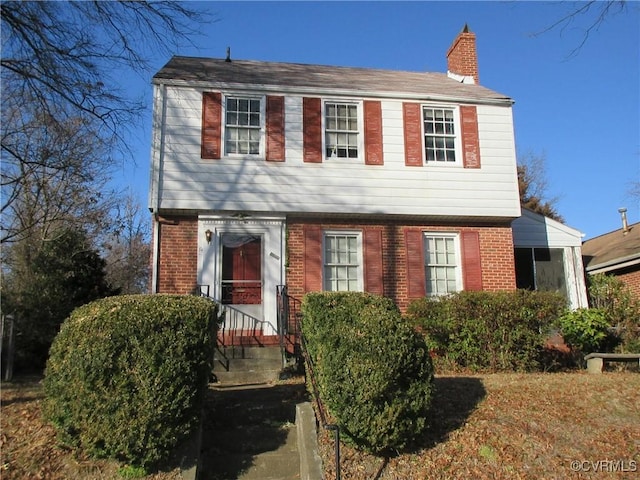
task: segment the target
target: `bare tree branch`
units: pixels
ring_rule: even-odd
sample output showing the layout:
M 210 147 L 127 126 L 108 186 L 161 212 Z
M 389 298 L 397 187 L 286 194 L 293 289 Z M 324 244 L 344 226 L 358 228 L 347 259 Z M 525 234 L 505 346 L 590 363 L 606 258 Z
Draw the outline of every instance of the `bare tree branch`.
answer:
M 582 29 L 582 38 L 576 47 L 572 49 L 567 58 L 577 55 L 588 40 L 593 32 L 598 30 L 607 19 L 627 10 L 627 0 L 609 0 L 605 1 L 595 0 L 589 0 L 585 2 L 571 2 L 573 5 L 566 14 L 542 30 L 531 34 L 535 37 L 542 35 L 559 28 L 561 35 L 571 26 Z M 582 21 L 587 21 L 585 26 L 576 25 Z

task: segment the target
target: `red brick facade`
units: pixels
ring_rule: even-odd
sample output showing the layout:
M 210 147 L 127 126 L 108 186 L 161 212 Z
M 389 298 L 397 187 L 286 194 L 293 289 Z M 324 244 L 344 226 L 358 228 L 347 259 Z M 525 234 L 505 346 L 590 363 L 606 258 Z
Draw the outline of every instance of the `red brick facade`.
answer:
M 627 285 L 627 286 L 634 297 L 640 300 L 640 269 L 636 268 L 634 269 L 630 268 L 615 274 Z
M 465 76 L 472 76 L 477 84 L 479 84 L 478 62 L 476 48 L 476 37 L 474 33 L 470 32 L 466 26 L 454 41 L 447 54 L 448 70 L 453 73 Z
M 321 270 L 316 263 L 310 265 L 306 258 L 306 250 L 312 248 L 321 255 L 318 243 L 320 239 L 306 233 L 313 230 L 320 232 L 324 229 L 347 229 L 363 231 L 365 240 L 376 242 L 376 237 L 381 238 L 380 262 L 374 261 L 370 269 L 382 269 L 382 292 L 377 292 L 393 299 L 403 311 L 411 300 L 408 273 L 411 262 L 407 260 L 406 230 L 460 232 L 478 232 L 481 268 L 481 288 L 488 291 L 511 290 L 516 288 L 515 277 L 512 233 L 511 228 L 501 226 L 479 227 L 417 225 L 407 225 L 396 223 L 377 224 L 363 223 L 339 223 L 331 220 L 325 223 L 289 221 L 287 225 L 287 282 L 290 295 L 300 298 L 305 292 L 322 289 Z M 365 260 L 365 284 L 368 276 L 375 277 L 367 269 L 367 260 Z M 376 283 L 371 283 L 373 290 L 377 290 Z M 365 285 L 365 290 L 372 290 Z
M 157 225 L 159 244 L 156 287 L 156 293 L 190 294 L 197 284 L 197 217 L 179 216 L 181 217 L 161 217 Z
M 422 240 L 410 240 L 409 232 L 421 235 L 422 231 L 459 232 L 462 238 L 472 238 L 472 248 L 479 247 L 479 265 L 468 264 L 463 267 L 465 288 L 492 291 L 516 289 L 514 267 L 513 244 L 511 228 L 507 226 L 489 226 L 473 227 L 459 226 L 409 225 L 393 222 L 383 223 L 319 221 L 289 221 L 287 225 L 287 260 L 286 275 L 289 294 L 300 299 L 306 292 L 322 290 L 322 233 L 323 229 L 340 230 L 358 230 L 363 232 L 363 244 L 365 251 L 364 274 L 365 290 L 389 297 L 404 311 L 412 298 L 424 295 L 424 278 L 420 284 L 411 277 L 419 276 L 423 268 L 422 259 L 406 253 L 411 249 L 416 250 L 416 246 L 409 248 L 410 243 Z M 197 282 L 197 217 L 164 217 L 158 224 L 159 244 L 156 293 L 191 294 Z M 467 247 L 462 246 L 462 257 L 466 256 Z

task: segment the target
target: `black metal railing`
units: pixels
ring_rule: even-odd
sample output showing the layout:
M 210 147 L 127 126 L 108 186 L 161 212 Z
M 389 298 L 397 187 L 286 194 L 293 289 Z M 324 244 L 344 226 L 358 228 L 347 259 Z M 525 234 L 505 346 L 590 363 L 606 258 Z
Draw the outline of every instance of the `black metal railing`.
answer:
M 284 356 L 301 359 L 300 327 L 301 309 L 301 304 L 300 300 L 288 294 L 288 290 L 286 285 L 277 285 L 277 320 L 280 344 Z
M 340 430 L 338 425 L 329 422 L 326 409 L 320 398 L 314 363 L 308 352 L 304 335 L 301 328 L 301 304 L 300 300 L 290 296 L 286 286 L 281 285 L 277 287 L 278 303 L 278 325 L 281 341 L 281 347 L 286 350 L 287 346 L 293 346 L 293 354 L 301 357 L 304 362 L 307 385 L 311 385 L 313 396 L 315 400 L 320 423 L 325 429 L 334 432 L 334 437 L 336 473 L 336 480 L 341 480 L 340 463 Z

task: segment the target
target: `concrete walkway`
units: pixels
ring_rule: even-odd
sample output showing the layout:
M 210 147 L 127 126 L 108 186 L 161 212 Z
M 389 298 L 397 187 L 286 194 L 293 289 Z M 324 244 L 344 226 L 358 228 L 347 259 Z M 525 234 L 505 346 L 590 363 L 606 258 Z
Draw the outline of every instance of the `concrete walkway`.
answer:
M 300 480 L 300 459 L 296 426 L 296 405 L 308 400 L 305 385 L 300 383 L 286 384 L 273 384 L 229 386 L 225 387 L 212 385 L 207 396 L 202 426 L 202 436 L 198 474 L 198 480 Z

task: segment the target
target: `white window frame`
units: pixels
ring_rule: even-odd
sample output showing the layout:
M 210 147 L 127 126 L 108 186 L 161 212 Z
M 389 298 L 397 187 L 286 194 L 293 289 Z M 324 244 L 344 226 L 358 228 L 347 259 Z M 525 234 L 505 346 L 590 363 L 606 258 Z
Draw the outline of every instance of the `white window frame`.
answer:
M 364 273 L 363 262 L 364 258 L 363 254 L 362 233 L 361 231 L 348 230 L 323 230 L 322 245 L 322 285 L 324 291 L 357 291 L 362 292 L 364 289 L 364 283 L 363 279 Z M 349 237 L 356 237 L 357 243 L 357 289 L 355 290 L 334 290 L 332 285 L 328 285 L 328 279 L 326 273 L 327 267 L 332 265 L 327 263 L 326 246 L 327 237 L 336 237 L 334 236 Z M 341 264 L 336 264 L 336 266 L 341 266 Z M 349 266 L 345 264 L 344 266 Z
M 420 109 L 420 118 L 422 135 L 421 139 L 423 163 L 429 166 L 435 167 L 439 166 L 444 167 L 461 167 L 463 163 L 462 128 L 459 107 L 455 105 L 429 104 L 421 104 Z M 454 147 L 455 161 L 445 161 L 427 160 L 427 154 L 425 120 L 424 112 L 425 108 L 432 109 L 449 110 L 453 112 L 454 142 Z
M 425 276 L 425 292 L 427 296 L 441 296 L 457 292 L 463 290 L 462 263 L 462 259 L 460 245 L 460 233 L 450 232 L 427 231 L 429 232 L 423 232 L 423 248 Z M 435 238 L 453 239 L 453 245 L 455 256 L 455 272 L 454 276 L 455 284 L 455 290 L 451 291 L 433 291 L 430 289 L 431 279 L 435 276 L 430 273 L 431 268 L 443 267 L 447 268 L 452 266 L 449 264 L 428 264 L 428 239 Z
M 223 95 L 222 110 L 222 137 L 224 156 L 234 158 L 261 159 L 265 158 L 266 115 L 266 97 L 254 95 L 228 93 Z M 260 126 L 253 128 L 259 132 L 259 146 L 258 153 L 230 153 L 227 148 L 227 102 L 232 99 L 251 100 L 260 102 Z
M 350 99 L 333 99 L 329 98 L 322 101 L 322 145 L 323 159 L 326 161 L 351 163 L 359 161 L 364 159 L 364 123 L 363 102 Z M 326 109 L 328 104 L 333 104 L 355 106 L 357 110 L 357 132 L 351 132 L 357 134 L 357 157 L 342 157 L 327 155 L 327 126 Z

